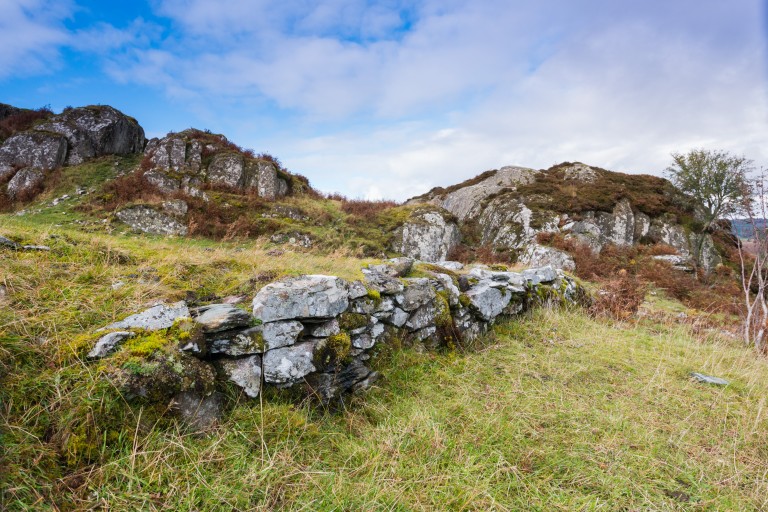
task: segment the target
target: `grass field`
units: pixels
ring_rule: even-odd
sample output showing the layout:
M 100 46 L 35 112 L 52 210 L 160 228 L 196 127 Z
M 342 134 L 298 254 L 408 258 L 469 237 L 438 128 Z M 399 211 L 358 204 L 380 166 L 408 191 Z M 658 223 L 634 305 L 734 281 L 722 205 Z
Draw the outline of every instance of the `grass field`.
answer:
M 768 425 L 764 411 L 768 394 L 768 363 L 726 333 L 690 325 L 698 314 L 659 294 L 649 295 L 641 317 L 623 324 L 592 318 L 581 311 L 544 310 L 499 324 L 490 336 L 462 352 L 421 353 L 410 349 L 384 351 L 376 366 L 386 377 L 367 393 L 353 398 L 341 411 L 328 412 L 272 393 L 254 402 L 229 391 L 233 404 L 221 425 L 204 436 L 186 433 L 173 419 L 127 404 L 101 377 L 99 365 L 85 361 L 81 335 L 161 299 L 206 301 L 230 295 L 252 296 L 258 288 L 284 274 L 324 273 L 357 279 L 363 261 L 342 253 L 274 252 L 262 241 L 216 243 L 197 239 L 164 239 L 95 231 L 88 235 L 68 226 L 72 211 L 52 209 L 38 215 L 0 217 L 0 234 L 29 243 L 50 245 L 51 252 L 0 251 L 0 510 L 760 510 L 768 507 Z M 693 370 L 726 378 L 733 382 L 725 388 L 697 384 L 688 377 Z

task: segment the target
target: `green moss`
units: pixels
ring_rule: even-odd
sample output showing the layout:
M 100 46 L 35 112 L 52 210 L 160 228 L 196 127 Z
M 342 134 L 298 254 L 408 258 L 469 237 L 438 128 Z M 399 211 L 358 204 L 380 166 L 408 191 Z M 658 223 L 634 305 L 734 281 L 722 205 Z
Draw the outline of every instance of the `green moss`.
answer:
M 124 343 L 124 351 L 133 356 L 148 357 L 167 346 L 170 340 L 163 333 L 159 332 L 149 332 L 140 334 L 128 340 Z
M 367 297 L 372 300 L 377 304 L 381 303 L 381 295 L 379 291 L 375 289 L 371 288 L 367 288 Z
M 459 302 L 462 306 L 466 308 L 470 307 L 471 303 L 470 299 L 466 294 L 462 293 L 459 297 Z
M 351 331 L 363 327 L 367 325 L 369 321 L 368 317 L 366 315 L 357 313 L 349 312 L 343 312 L 339 317 L 339 322 L 340 328 L 346 331 Z

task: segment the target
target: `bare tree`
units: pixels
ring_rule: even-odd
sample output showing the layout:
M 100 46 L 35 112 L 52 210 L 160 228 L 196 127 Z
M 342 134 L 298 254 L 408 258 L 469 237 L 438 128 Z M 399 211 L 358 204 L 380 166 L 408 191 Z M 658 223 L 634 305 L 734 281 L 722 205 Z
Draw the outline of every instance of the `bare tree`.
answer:
M 768 219 L 768 179 L 765 168 L 761 170 L 757 178 L 749 185 L 745 183 L 744 197 L 744 211 L 747 216 L 747 223 L 754 242 L 754 251 L 747 252 L 741 239 L 738 244 L 738 252 L 740 260 L 741 278 L 746 310 L 743 328 L 743 335 L 745 343 L 753 345 L 759 352 L 764 353 L 768 351 L 766 345 L 766 330 L 768 326 L 768 304 L 766 300 L 766 289 L 768 285 L 768 234 L 766 230 L 766 219 Z

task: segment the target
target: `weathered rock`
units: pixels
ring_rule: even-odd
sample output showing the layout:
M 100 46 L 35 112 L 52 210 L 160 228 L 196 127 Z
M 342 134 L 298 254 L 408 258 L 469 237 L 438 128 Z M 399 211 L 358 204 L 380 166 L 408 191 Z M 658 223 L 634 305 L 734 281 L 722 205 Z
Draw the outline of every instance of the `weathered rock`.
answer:
M 264 353 L 265 345 L 262 333 L 262 326 L 256 326 L 248 329 L 231 331 L 227 332 L 213 333 L 208 337 L 208 351 L 212 354 L 224 354 L 230 356 L 240 356 Z
M 690 259 L 679 255 L 657 255 L 652 258 L 659 261 L 664 261 L 670 264 L 674 269 L 686 272 L 693 272 L 694 270 Z
M 68 109 L 35 128 L 37 131 L 58 133 L 66 137 L 69 144 L 69 150 L 65 162 L 70 165 L 77 165 L 93 157 L 110 154 L 124 155 L 134 153 L 139 153 L 143 150 L 145 142 L 144 131 L 136 121 L 110 106 L 90 106 Z
M 287 185 L 283 180 L 279 178 L 274 165 L 268 162 L 261 161 L 256 164 L 256 183 L 258 195 L 263 198 L 270 200 L 274 200 L 278 197 L 285 195 L 287 191 Z
M 366 381 L 361 387 L 369 387 L 374 380 L 366 380 L 374 373 L 360 361 L 356 359 L 349 364 L 343 367 L 339 372 L 329 373 L 317 373 L 312 375 L 307 378 L 307 383 L 313 395 L 320 399 L 321 402 L 327 403 L 344 392 L 357 389 L 359 384 Z
M 405 280 L 405 286 L 402 294 L 395 297 L 399 306 L 406 311 L 412 311 L 426 304 L 434 301 L 436 296 L 435 289 L 428 278 L 410 278 Z
M 696 372 L 693 372 L 689 375 L 695 380 L 702 383 L 717 385 L 722 386 L 726 386 L 730 384 L 730 381 L 717 377 L 707 375 Z
M 140 313 L 132 315 L 118 322 L 113 323 L 99 330 L 140 329 L 151 331 L 155 331 L 171 327 L 177 319 L 191 316 L 190 312 L 185 302 L 181 301 L 169 305 L 161 304 L 148 309 Z
M 322 338 L 338 334 L 340 332 L 340 328 L 338 319 L 334 319 L 312 327 L 310 331 L 311 336 L 316 337 Z
M 181 393 L 186 392 L 191 392 L 201 396 L 208 396 L 214 391 L 216 380 L 216 373 L 212 365 L 197 358 L 179 351 L 173 355 L 158 352 L 145 362 L 143 370 L 139 372 L 129 369 L 119 369 L 116 377 L 116 383 L 125 397 L 130 400 L 141 397 L 153 403 L 166 404 Z
M 468 290 L 465 294 L 469 300 L 472 307 L 483 320 L 490 322 L 503 311 L 510 301 L 512 293 L 481 283 L 476 286 Z
M 354 281 L 348 283 L 347 287 L 348 291 L 349 300 L 353 300 L 359 298 L 364 297 L 368 294 L 368 290 L 362 282 L 358 281 Z
M 450 275 L 445 274 L 441 274 L 437 273 L 439 274 L 435 274 L 435 278 L 440 284 L 441 289 L 447 295 L 447 299 L 450 306 L 455 306 L 459 303 L 460 295 L 460 291 L 458 287 L 454 284 L 453 280 Z
M 104 358 L 112 353 L 126 340 L 136 335 L 134 333 L 126 331 L 118 331 L 109 333 L 101 337 L 87 356 L 88 358 L 95 359 Z
M 523 278 L 530 284 L 537 285 L 541 283 L 550 283 L 559 278 L 557 271 L 550 266 L 545 266 L 540 268 L 528 269 L 521 272 Z
M 305 328 L 300 322 L 293 320 L 287 320 L 285 321 L 278 321 L 266 323 L 262 327 L 262 332 L 266 351 L 287 346 L 294 344 Z
M 571 271 L 575 270 L 575 263 L 572 257 L 566 252 L 551 247 L 534 244 L 530 244 L 520 257 L 519 262 L 525 264 L 535 267 L 539 267 L 549 265 L 553 267 Z
M 45 173 L 42 169 L 27 167 L 18 171 L 8 183 L 7 188 L 7 193 L 10 198 L 16 198 L 20 196 L 29 195 L 35 191 L 44 181 L 45 177 Z
M 409 331 L 414 331 L 423 329 L 430 326 L 434 326 L 436 322 L 437 310 L 434 304 L 430 303 L 420 307 L 411 313 L 405 325 Z
M 625 199 L 617 202 L 612 213 L 598 212 L 593 215 L 601 231 L 602 237 L 608 242 L 621 246 L 632 245 L 634 241 L 635 229 L 635 219 L 632 207 L 628 200 Z
M 313 362 L 316 342 L 303 342 L 292 346 L 275 349 L 266 352 L 263 358 L 263 369 L 265 381 L 271 383 L 284 386 L 289 386 L 301 380 L 307 375 L 315 371 L 316 369 Z
M 397 327 L 403 327 L 406 323 L 409 317 L 409 313 L 399 308 L 395 307 L 392 311 L 381 314 L 377 317 L 381 322 Z
M 19 248 L 18 244 L 15 242 L 5 237 L 1 236 L 0 237 L 0 247 L 8 248 L 11 249 L 15 250 Z
M 564 168 L 564 180 L 573 180 L 588 183 L 594 182 L 598 177 L 597 171 L 586 165 L 578 162 Z
M 261 388 L 262 368 L 260 355 L 253 355 L 248 357 L 236 359 L 223 359 L 216 362 L 228 379 L 243 389 L 246 395 L 255 398 L 259 395 Z
M 54 169 L 64 164 L 67 150 L 67 141 L 62 135 L 35 131 L 18 133 L 5 140 L 0 148 L 0 180 L 5 179 L 14 174 L 19 169 L 28 167 L 37 169 L 48 170 Z
M 175 218 L 164 213 L 160 212 L 149 206 L 143 205 L 136 205 L 124 208 L 116 213 L 117 218 L 134 229 L 148 234 L 165 235 L 177 235 L 182 236 L 186 235 L 188 230 L 187 226 L 181 223 Z
M 178 217 L 184 217 L 187 213 L 189 208 L 187 203 L 179 198 L 175 200 L 163 201 L 162 206 L 164 211 L 169 214 Z
M 259 291 L 253 301 L 253 312 L 255 317 L 265 322 L 288 319 L 331 319 L 347 309 L 348 305 L 348 292 L 346 283 L 338 277 L 318 275 L 308 275 L 295 278 L 291 278 L 267 285 Z
M 440 261 L 435 263 L 435 265 L 439 266 L 447 270 L 454 271 L 460 271 L 465 267 L 462 263 L 454 261 Z
M 208 430 L 214 426 L 223 416 L 224 408 L 224 397 L 222 393 L 216 392 L 206 395 L 192 391 L 183 391 L 174 397 L 171 407 L 171 411 L 177 416 L 190 428 L 194 431 L 203 431 Z
M 201 325 L 205 333 L 214 333 L 234 329 L 240 327 L 248 327 L 252 322 L 253 318 L 248 312 L 227 304 L 212 304 L 197 308 L 191 311 L 196 322 Z
M 425 209 L 421 209 L 413 212 L 410 217 L 398 230 L 393 240 L 392 249 L 406 256 L 429 262 L 445 260 L 448 255 L 461 241 L 461 237 L 458 226 L 449 217 L 447 213 Z
M 208 168 L 208 179 L 210 184 L 234 188 L 243 186 L 244 178 L 244 159 L 242 155 L 235 153 L 220 153 L 215 155 Z
M 708 234 L 699 234 L 691 233 L 690 238 L 691 252 L 698 264 L 705 273 L 711 273 L 718 265 L 722 264 L 722 259 L 714 244 L 712 237 Z
M 398 279 L 386 274 L 368 269 L 362 269 L 365 281 L 368 286 L 373 289 L 384 295 L 394 295 L 403 291 L 404 285 Z

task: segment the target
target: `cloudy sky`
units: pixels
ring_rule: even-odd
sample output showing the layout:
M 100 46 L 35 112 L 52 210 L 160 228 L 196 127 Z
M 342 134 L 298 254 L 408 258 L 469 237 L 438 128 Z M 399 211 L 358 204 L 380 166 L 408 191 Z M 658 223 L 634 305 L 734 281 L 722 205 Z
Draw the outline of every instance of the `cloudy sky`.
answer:
M 0 0 L 0 102 L 31 108 L 50 105 L 56 112 L 69 105 L 110 104 L 137 118 L 151 137 L 195 126 L 224 134 L 239 145 L 274 154 L 291 170 L 306 175 L 317 188 L 357 197 L 405 199 L 435 186 L 456 183 L 489 169 L 511 164 L 542 168 L 564 161 L 579 161 L 623 172 L 659 174 L 670 163 L 669 153 L 698 147 L 728 150 L 768 166 L 768 11 L 765 0 L 383 0 L 247 0 L 116 0 Z

